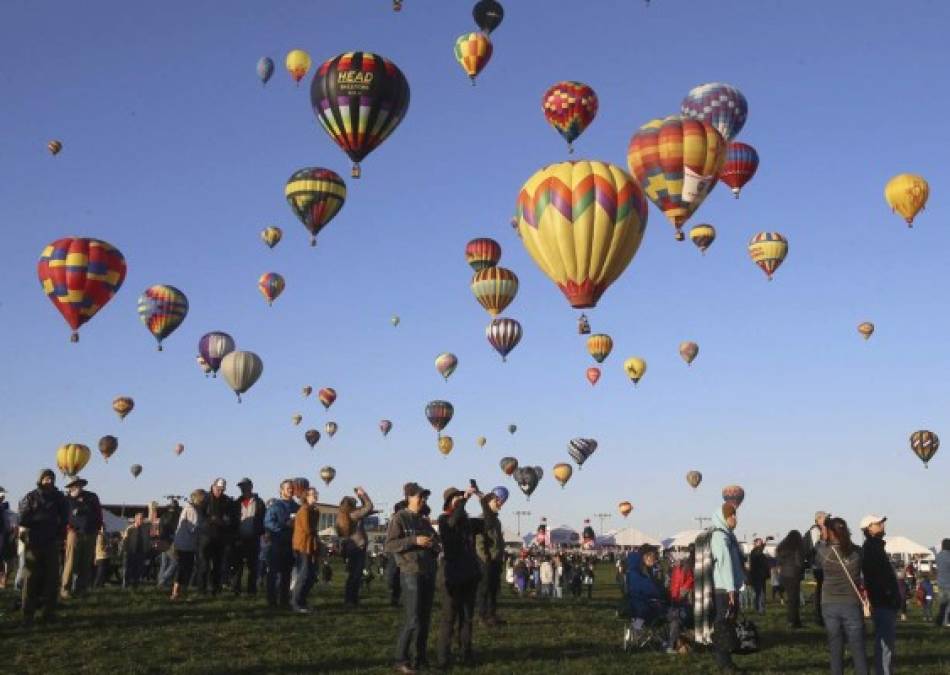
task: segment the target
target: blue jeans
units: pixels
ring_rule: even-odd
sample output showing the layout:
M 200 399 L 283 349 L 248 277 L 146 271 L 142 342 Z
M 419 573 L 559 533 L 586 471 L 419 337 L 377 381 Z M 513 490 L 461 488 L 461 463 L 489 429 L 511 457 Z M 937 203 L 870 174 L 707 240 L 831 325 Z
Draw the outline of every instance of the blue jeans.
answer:
M 890 675 L 893 671 L 893 664 L 895 649 L 897 611 L 889 608 L 876 608 L 871 611 L 874 624 L 874 658 L 876 675 Z
M 397 665 L 418 665 L 427 663 L 427 646 L 435 588 L 435 575 L 413 574 L 400 574 L 401 595 L 405 613 L 404 624 L 398 638 L 395 658 Z M 415 663 L 410 661 L 410 647 L 413 643 L 415 647 Z
M 269 553 L 268 568 L 266 581 L 267 601 L 270 606 L 285 605 L 289 604 L 290 588 L 290 576 L 293 565 L 293 552 L 289 541 L 284 542 L 274 542 L 270 548 Z
M 860 604 L 842 603 L 823 603 L 821 612 L 827 634 L 831 661 L 831 675 L 842 675 L 844 671 L 844 641 L 847 640 L 854 665 L 854 671 L 856 675 L 867 675 L 868 671 L 865 650 L 864 625 L 862 611 Z
M 307 599 L 315 579 L 315 562 L 311 555 L 294 551 L 295 581 L 292 594 L 292 607 L 297 608 L 307 608 Z
M 160 561 L 159 570 L 157 576 L 157 585 L 160 587 L 170 587 L 176 576 L 178 564 L 177 561 L 170 551 L 165 551 L 160 554 Z
M 362 580 L 365 565 L 366 551 L 352 545 L 347 552 L 346 560 L 347 576 L 344 592 L 344 602 L 348 604 L 358 604 L 360 587 Z

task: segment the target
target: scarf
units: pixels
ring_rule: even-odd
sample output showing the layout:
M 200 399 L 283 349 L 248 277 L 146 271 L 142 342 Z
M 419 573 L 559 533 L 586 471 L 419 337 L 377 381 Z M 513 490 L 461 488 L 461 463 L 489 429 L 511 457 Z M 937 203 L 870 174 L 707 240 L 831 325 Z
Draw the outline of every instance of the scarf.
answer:
M 712 635 L 715 616 L 714 602 L 713 559 L 710 546 L 712 531 L 707 529 L 697 537 L 695 544 L 694 585 L 694 638 L 696 643 L 707 645 L 712 644 Z

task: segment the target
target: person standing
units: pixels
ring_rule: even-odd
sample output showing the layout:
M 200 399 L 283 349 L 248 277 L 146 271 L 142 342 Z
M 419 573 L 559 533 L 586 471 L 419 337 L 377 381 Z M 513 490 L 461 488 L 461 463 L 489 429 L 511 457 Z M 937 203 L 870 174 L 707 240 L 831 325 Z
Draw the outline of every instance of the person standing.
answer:
M 174 551 L 174 541 L 175 535 L 182 510 L 176 497 L 168 496 L 169 503 L 159 520 L 158 548 L 160 552 L 159 557 L 159 568 L 156 583 L 159 588 L 170 589 L 173 585 L 177 570 L 177 563 Z
M 844 641 L 848 642 L 856 675 L 866 675 L 868 671 L 865 650 L 862 602 L 858 587 L 862 569 L 861 552 L 852 542 L 849 529 L 844 519 L 827 517 L 820 521 L 821 536 L 814 550 L 815 560 L 823 571 L 822 597 L 821 602 L 824 624 L 828 637 L 832 675 L 842 675 L 844 671 Z
M 203 515 L 205 526 L 199 538 L 199 593 L 205 593 L 210 585 L 212 595 L 216 595 L 220 590 L 225 573 L 224 567 L 233 537 L 235 523 L 231 498 L 225 494 L 227 484 L 225 479 L 219 477 L 213 482 L 210 493 L 203 506 Z
M 893 664 L 895 652 L 897 613 L 901 606 L 901 594 L 894 569 L 886 552 L 884 538 L 886 517 L 867 515 L 861 521 L 860 525 L 865 537 L 862 549 L 862 563 L 861 568 L 872 611 L 874 626 L 874 651 L 875 671 L 877 675 L 890 675 L 893 671 Z
M 346 564 L 347 574 L 344 590 L 344 606 L 355 607 L 359 604 L 359 594 L 365 563 L 368 543 L 363 520 L 374 511 L 373 502 L 362 487 L 357 487 L 354 491 L 361 503 L 352 497 L 344 497 L 341 501 L 337 514 L 336 527 L 337 534 L 342 540 L 342 554 Z
M 398 607 L 400 603 L 401 588 L 400 583 L 400 574 L 395 554 L 384 552 L 383 557 L 385 564 L 384 572 L 387 588 L 389 592 L 390 607 Z M 402 499 L 395 504 L 392 516 L 394 516 L 407 506 L 406 500 Z
M 542 598 L 550 598 L 553 596 L 554 570 L 550 557 L 545 555 L 540 565 L 540 576 L 541 592 L 540 594 Z
M 406 674 L 415 673 L 415 668 L 428 668 L 427 645 L 435 587 L 437 558 L 440 550 L 437 536 L 429 520 L 422 515 L 430 492 L 413 481 L 404 485 L 403 491 L 407 505 L 389 520 L 384 550 L 395 556 L 399 567 L 402 599 L 405 610 L 405 620 L 397 640 L 395 659 L 396 671 Z M 415 660 L 411 659 L 410 648 L 414 646 Z
M 17 515 L 10 509 L 10 505 L 6 500 L 6 490 L 0 486 L 0 589 L 6 588 L 8 580 L 8 573 L 11 568 L 12 560 L 17 556 Z
M 280 498 L 275 500 L 266 510 L 264 522 L 265 537 L 269 539 L 270 553 L 266 583 L 268 604 L 271 608 L 282 607 L 289 607 L 290 597 L 290 578 L 293 561 L 292 536 L 293 532 L 293 520 L 299 506 L 294 499 L 294 481 L 286 478 L 280 485 Z
M 565 582 L 563 557 L 559 554 L 555 556 L 553 564 L 554 570 L 554 575 L 553 588 L 554 598 L 559 600 L 563 598 L 563 590 Z
M 59 571 L 60 555 L 68 514 L 68 508 L 64 496 L 55 486 L 55 473 L 50 469 L 44 469 L 39 476 L 36 488 L 23 497 L 19 505 L 20 535 L 25 547 L 22 581 L 22 608 L 25 626 L 32 624 L 38 601 L 43 603 L 42 617 L 46 620 L 54 620 L 58 593 L 60 585 Z
M 95 549 L 95 575 L 93 585 L 94 588 L 100 588 L 104 587 L 110 571 L 110 537 L 105 531 L 104 526 L 101 526 L 96 538 Z
M 780 573 L 780 567 L 777 560 L 773 558 L 770 561 L 771 598 L 774 602 L 777 598 L 784 606 L 784 591 L 782 584 Z
M 922 611 L 922 617 L 925 622 L 933 622 L 934 619 L 932 610 L 934 597 L 934 591 L 933 584 L 928 574 L 923 573 L 917 586 L 917 597 L 920 603 Z
M 492 491 L 482 496 L 480 500 L 482 511 L 482 523 L 480 531 L 476 536 L 476 550 L 480 567 L 480 578 L 477 594 L 477 608 L 481 621 L 487 625 L 499 625 L 505 623 L 497 615 L 497 600 L 501 585 L 501 578 L 504 565 L 505 547 L 503 529 L 498 515 L 508 496 L 508 490 L 503 487 L 495 487 Z
M 465 510 L 467 500 L 478 492 L 474 486 L 469 486 L 464 492 L 454 487 L 447 488 L 444 492 L 443 511 L 438 520 L 439 533 L 443 548 L 443 583 L 442 608 L 438 646 L 438 668 L 449 668 L 451 652 L 451 643 L 456 623 L 458 624 L 458 637 L 463 665 L 473 665 L 472 638 L 475 598 L 480 576 L 478 559 L 475 550 L 475 535 L 482 531 L 483 521 L 469 519 Z
M 709 543 L 713 566 L 713 602 L 715 614 L 713 637 L 713 644 L 717 664 L 721 670 L 734 673 L 737 669 L 731 657 L 735 639 L 735 626 L 738 609 L 738 592 L 744 582 L 744 571 L 742 555 L 739 544 L 733 532 L 737 524 L 736 508 L 733 504 L 726 502 L 713 513 L 712 522 L 713 528 Z
M 594 585 L 595 577 L 594 564 L 592 559 L 588 559 L 584 567 L 583 585 L 586 589 L 588 599 L 592 599 L 592 594 Z
M 95 558 L 95 546 L 97 533 L 102 525 L 102 511 L 98 496 L 94 493 L 83 490 L 89 482 L 75 475 L 64 485 L 67 491 L 66 502 L 68 510 L 64 561 L 60 595 L 61 599 L 69 599 L 72 591 L 77 595 L 83 595 L 91 584 Z
M 821 609 L 821 593 L 823 581 L 823 571 L 814 553 L 817 545 L 821 540 L 822 524 L 828 516 L 825 511 L 817 511 L 815 514 L 814 523 L 805 534 L 803 538 L 804 552 L 804 560 L 810 563 L 816 586 L 814 597 L 814 615 L 817 623 L 823 626 L 823 617 Z
M 264 516 L 266 509 L 263 501 L 253 490 L 253 482 L 246 477 L 237 483 L 242 495 L 233 502 L 236 535 L 232 549 L 232 590 L 235 595 L 241 594 L 241 579 L 246 567 L 247 572 L 247 594 L 253 596 L 257 594 L 258 565 L 261 537 L 264 533 Z
M 941 551 L 936 555 L 935 564 L 937 572 L 937 585 L 939 589 L 939 602 L 937 614 L 935 620 L 936 626 L 950 626 L 950 538 L 944 538 L 941 544 Z
M 138 512 L 134 515 L 133 522 L 124 532 L 123 545 L 124 562 L 123 571 L 123 588 L 137 588 L 144 573 L 146 559 L 151 547 L 151 542 L 149 534 L 150 524 L 146 523 L 143 512 Z
M 785 605 L 787 626 L 793 630 L 802 627 L 801 602 L 802 576 L 804 572 L 805 557 L 802 533 L 797 530 L 791 530 L 775 549 L 775 555 L 780 571 L 782 586 L 785 590 Z
M 760 614 L 765 614 L 765 585 L 769 578 L 769 560 L 765 555 L 765 541 L 757 538 L 752 543 L 752 551 L 749 555 L 749 584 L 754 595 L 753 608 Z
M 292 546 L 294 554 L 295 576 L 291 600 L 291 609 L 298 613 L 307 614 L 311 611 L 308 607 L 307 600 L 315 579 L 319 550 L 318 530 L 319 526 L 318 491 L 311 486 L 305 493 L 304 501 L 298 510 L 293 525 Z
M 207 493 L 203 490 L 199 489 L 193 491 L 181 512 L 174 537 L 173 544 L 176 560 L 176 576 L 172 587 L 171 600 L 178 600 L 190 585 L 192 576 L 194 572 L 198 547 L 204 525 L 204 503 L 207 498 Z

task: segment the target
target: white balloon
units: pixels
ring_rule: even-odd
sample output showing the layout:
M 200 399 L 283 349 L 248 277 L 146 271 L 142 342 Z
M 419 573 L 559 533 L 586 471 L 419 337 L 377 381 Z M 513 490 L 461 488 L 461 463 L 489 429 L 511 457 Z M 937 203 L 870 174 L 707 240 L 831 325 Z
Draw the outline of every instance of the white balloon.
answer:
M 257 382 L 263 371 L 263 363 L 259 356 L 252 352 L 242 351 L 232 351 L 222 359 L 220 370 L 224 379 L 236 394 L 239 402 L 241 401 L 241 395 Z

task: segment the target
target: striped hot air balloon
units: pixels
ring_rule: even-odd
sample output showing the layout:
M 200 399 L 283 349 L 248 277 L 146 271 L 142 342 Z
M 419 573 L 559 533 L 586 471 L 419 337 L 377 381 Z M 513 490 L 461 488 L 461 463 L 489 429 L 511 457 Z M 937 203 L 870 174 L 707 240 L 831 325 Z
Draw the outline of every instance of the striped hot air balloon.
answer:
M 518 321 L 510 318 L 497 318 L 492 320 L 486 329 L 486 336 L 489 342 L 496 351 L 502 356 L 502 360 L 506 361 L 507 356 L 519 343 L 522 337 L 522 327 Z
M 430 424 L 437 432 L 441 432 L 448 424 L 451 420 L 454 414 L 454 407 L 450 402 L 442 400 L 433 400 L 426 405 L 425 414 Z
M 496 266 L 483 269 L 475 273 L 471 282 L 471 288 L 477 300 L 493 318 L 505 310 L 517 295 L 518 287 L 518 278 L 511 270 Z
M 784 236 L 777 232 L 762 232 L 755 235 L 749 242 L 748 249 L 751 259 L 766 275 L 770 282 L 774 273 L 783 262 L 788 252 L 788 243 Z
M 493 51 L 493 47 L 490 39 L 487 34 L 480 32 L 471 32 L 459 36 L 455 42 L 454 51 L 455 57 L 462 68 L 469 77 L 473 86 L 475 85 L 476 77 L 490 61 Z
M 719 179 L 731 188 L 734 195 L 737 200 L 742 187 L 752 179 L 756 172 L 759 164 L 759 158 L 755 149 L 750 145 L 738 142 L 730 142 L 727 147 L 725 160 L 719 174 Z
M 494 240 L 490 238 L 477 238 L 468 242 L 465 249 L 466 261 L 476 273 L 483 269 L 496 266 L 502 254 L 501 246 Z
M 320 167 L 308 167 L 296 171 L 288 180 L 285 186 L 285 196 L 294 214 L 311 234 L 310 246 L 316 246 L 316 236 L 337 214 L 345 203 L 347 192 L 346 185 L 342 178 L 332 170 Z
M 716 237 L 716 230 L 711 224 L 698 224 L 690 229 L 689 236 L 691 241 L 696 247 L 700 249 L 702 255 L 704 255 L 709 246 L 713 243 Z
M 578 437 L 571 440 L 568 444 L 568 453 L 580 469 L 586 461 L 596 450 L 598 446 L 598 442 L 594 439 L 590 438 L 582 438 Z
M 258 289 L 267 301 L 269 306 L 272 306 L 274 300 L 278 298 L 285 288 L 285 281 L 281 274 L 270 272 L 262 274 L 258 282 Z
M 187 298 L 179 289 L 169 285 L 158 284 L 147 288 L 139 298 L 138 303 L 138 313 L 141 321 L 157 340 L 158 344 L 157 351 L 162 351 L 162 340 L 166 338 L 179 327 L 187 315 L 189 306 Z
M 442 353 L 435 359 L 435 367 L 439 374 L 447 381 L 451 375 L 455 372 L 458 364 L 458 359 L 454 353 Z
M 603 334 L 593 334 L 588 337 L 587 342 L 587 350 L 597 363 L 602 363 L 608 357 L 612 350 L 613 346 L 613 340 L 609 335 Z
M 221 331 L 213 331 L 203 335 L 200 339 L 198 345 L 199 354 L 215 377 L 221 365 L 222 359 L 228 354 L 235 350 L 235 342 L 229 334 Z
M 938 436 L 933 431 L 921 430 L 912 433 L 910 437 L 910 444 L 912 450 L 924 464 L 926 469 L 929 462 L 936 453 L 939 448 L 940 442 Z
M 57 465 L 62 473 L 67 476 L 73 476 L 79 473 L 87 464 L 91 456 L 90 450 L 86 445 L 75 443 L 68 443 L 63 445 L 57 450 L 56 459 Z
M 318 393 L 318 398 L 325 409 L 329 409 L 337 398 L 337 393 L 334 388 L 327 387 L 319 389 Z

